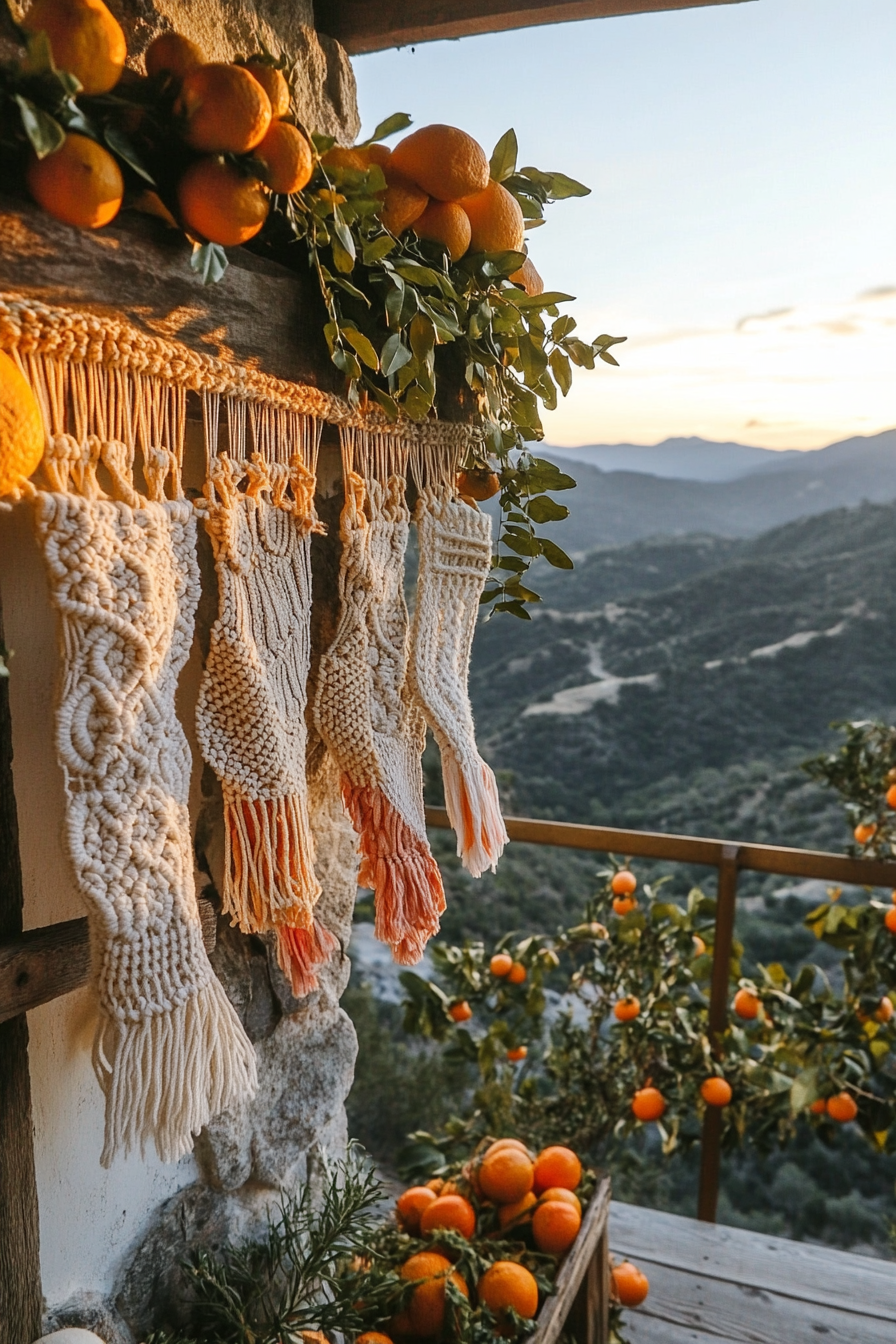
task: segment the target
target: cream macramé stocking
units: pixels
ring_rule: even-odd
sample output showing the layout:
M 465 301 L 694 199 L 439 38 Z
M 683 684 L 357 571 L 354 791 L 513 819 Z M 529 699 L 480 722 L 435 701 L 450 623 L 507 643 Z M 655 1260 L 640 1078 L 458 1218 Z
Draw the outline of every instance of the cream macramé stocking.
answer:
M 371 478 L 367 486 L 346 458 L 346 500 L 341 519 L 343 549 L 339 578 L 340 614 L 336 635 L 321 664 L 315 708 L 318 730 L 340 766 L 344 802 L 358 836 L 362 859 L 359 882 L 375 891 L 375 935 L 391 946 L 395 959 L 404 965 L 417 963 L 429 938 L 439 930 L 439 917 L 445 907 L 441 877 L 428 845 L 423 810 L 421 757 L 424 744 L 424 723 L 406 688 L 408 618 L 402 591 L 409 518 L 404 498 L 404 479 L 391 472 L 385 484 Z M 369 503 L 370 519 L 364 513 L 365 500 Z
M 252 1096 L 256 1087 L 255 1052 L 213 971 L 204 948 L 196 900 L 188 802 L 191 761 L 188 743 L 174 711 L 178 678 L 189 654 L 199 589 L 194 509 L 181 493 L 178 473 L 185 403 L 177 388 L 154 388 L 148 379 L 135 379 L 138 418 L 150 436 L 142 447 L 149 500 L 139 495 L 132 484 L 131 386 L 118 371 L 83 365 L 64 366 L 32 355 L 28 363 L 51 431 L 45 469 L 52 489 L 35 493 L 36 524 L 62 629 L 62 676 L 56 715 L 56 745 L 65 780 L 67 848 L 90 918 L 93 971 L 100 1007 L 93 1062 L 107 1103 L 102 1163 L 152 1139 L 162 1159 L 170 1162 L 192 1148 L 192 1138 L 213 1115 Z M 101 463 L 114 485 L 111 499 L 96 480 Z M 76 433 L 67 433 L 69 393 Z M 176 498 L 164 497 L 169 477 Z
M 477 878 L 487 868 L 494 870 L 507 840 L 494 773 L 478 753 L 468 690 L 469 663 L 480 598 L 491 563 L 491 524 L 489 516 L 449 497 L 446 491 L 422 490 L 415 512 L 419 544 L 419 567 L 415 608 L 410 644 L 409 683 L 440 748 L 447 811 L 458 840 L 458 853 L 465 867 Z
M 308 812 L 306 777 L 306 686 L 310 661 L 311 533 L 319 528 L 313 506 L 317 429 L 281 414 L 265 436 L 254 434 L 266 450 L 243 462 L 211 452 L 203 515 L 214 549 L 219 591 L 219 614 L 214 626 L 197 708 L 197 731 L 203 754 L 222 782 L 225 814 L 225 868 L 222 898 L 224 910 L 245 933 L 278 932 L 278 960 L 299 996 L 315 986 L 314 970 L 338 944 L 326 930 L 314 925 L 313 910 L 321 890 L 313 870 L 314 850 Z M 217 446 L 217 407 L 205 398 L 207 432 Z M 245 403 L 229 408 L 236 426 L 245 429 Z M 289 457 L 288 465 L 272 460 L 276 454 Z

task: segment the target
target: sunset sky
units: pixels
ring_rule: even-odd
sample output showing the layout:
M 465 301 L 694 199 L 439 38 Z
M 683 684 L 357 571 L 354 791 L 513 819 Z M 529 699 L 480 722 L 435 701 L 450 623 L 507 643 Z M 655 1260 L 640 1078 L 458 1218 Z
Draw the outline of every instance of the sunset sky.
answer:
M 518 131 L 522 163 L 562 170 L 593 187 L 591 197 L 550 206 L 547 225 L 529 235 L 533 259 L 550 287 L 578 296 L 573 310 L 586 337 L 608 332 L 630 338 L 617 352 L 622 367 L 582 374 L 545 429 L 553 443 L 644 442 L 691 434 L 776 448 L 807 448 L 896 426 L 896 0 L 756 0 L 742 4 L 536 28 L 365 56 L 355 60 L 365 134 L 390 111 L 408 111 L 417 125 L 440 120 L 465 127 L 490 149 L 510 124 Z

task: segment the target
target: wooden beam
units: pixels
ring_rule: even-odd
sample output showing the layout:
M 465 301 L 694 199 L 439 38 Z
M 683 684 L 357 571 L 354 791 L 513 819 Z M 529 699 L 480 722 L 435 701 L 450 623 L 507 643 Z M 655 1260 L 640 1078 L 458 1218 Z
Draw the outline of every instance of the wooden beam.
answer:
M 445 39 L 452 39 L 531 26 L 725 4 L 744 3 L 749 0 L 316 0 L 314 10 L 317 30 L 338 39 L 351 55 Z
M 28 1059 L 28 1029 L 25 1014 L 20 1012 L 0 1025 L 0 1344 L 29 1344 L 41 1334 L 42 1297 L 40 1272 L 38 1202 L 33 1146 L 33 1126 Z M 7 676 L 0 678 L 0 940 L 19 934 L 22 927 L 23 896 L 16 807 L 12 771 L 12 741 Z M 4 647 L 2 617 L 0 609 L 0 647 Z

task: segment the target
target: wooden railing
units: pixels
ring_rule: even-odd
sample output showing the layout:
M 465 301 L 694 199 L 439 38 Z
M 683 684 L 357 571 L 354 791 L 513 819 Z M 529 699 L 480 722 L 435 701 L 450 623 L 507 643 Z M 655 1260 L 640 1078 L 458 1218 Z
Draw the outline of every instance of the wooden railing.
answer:
M 853 858 L 832 853 L 761 844 L 510 817 L 504 820 L 511 841 L 708 866 L 717 870 L 717 903 L 708 1024 L 711 1040 L 724 1033 L 728 1020 L 729 971 L 735 920 L 738 874 L 743 870 L 793 877 L 813 878 L 857 886 L 896 888 L 896 862 Z M 719 1107 L 707 1107 L 702 1129 L 698 1219 L 715 1223 L 718 1197 L 721 1153 L 722 1113 Z M 446 810 L 428 807 L 425 818 L 431 827 L 451 829 Z

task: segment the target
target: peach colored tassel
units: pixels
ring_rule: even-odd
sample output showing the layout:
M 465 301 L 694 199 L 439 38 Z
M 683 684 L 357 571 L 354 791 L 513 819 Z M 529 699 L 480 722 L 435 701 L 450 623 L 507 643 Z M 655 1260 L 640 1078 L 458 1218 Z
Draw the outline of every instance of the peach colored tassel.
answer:
M 226 841 L 225 865 L 228 876 L 223 895 L 225 912 L 246 932 L 262 932 L 276 925 L 309 926 L 320 888 L 313 871 L 314 848 L 305 798 L 294 795 L 277 798 L 251 799 L 241 795 L 225 780 L 223 785 Z
M 290 982 L 294 997 L 301 998 L 319 988 L 316 971 L 327 962 L 340 946 L 336 937 L 315 918 L 310 928 L 281 927 L 277 929 L 277 949 L 278 963 Z

